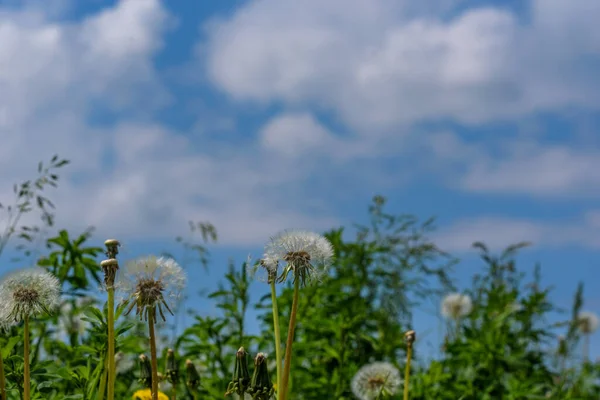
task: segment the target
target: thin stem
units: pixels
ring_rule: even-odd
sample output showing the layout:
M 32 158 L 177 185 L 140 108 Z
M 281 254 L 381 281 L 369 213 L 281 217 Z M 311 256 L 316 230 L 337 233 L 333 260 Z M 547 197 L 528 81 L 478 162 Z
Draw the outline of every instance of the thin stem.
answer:
M 151 386 L 152 400 L 158 400 L 158 373 L 157 352 L 156 347 L 155 324 L 154 311 L 150 310 L 148 313 L 148 326 L 149 326 L 151 362 L 152 378 Z
M 282 366 L 281 349 L 281 345 L 280 328 L 278 311 L 276 290 L 275 281 L 271 279 L 270 287 L 271 285 L 272 309 L 274 325 L 275 344 L 275 348 L 277 367 L 276 369 L 277 373 L 277 381 L 276 379 L 277 390 L 278 394 L 281 390 L 281 370 Z M 279 393 L 277 398 L 280 398 Z
M 5 378 L 4 363 L 1 352 L 0 350 L 0 400 L 5 400 L 7 399 L 6 392 L 6 383 Z
M 24 400 L 30 400 L 30 362 L 29 358 L 30 344 L 29 319 L 30 318 L 26 315 L 24 319 Z
M 114 396 L 116 376 L 115 354 L 114 319 L 115 314 L 114 305 L 114 287 L 112 284 L 108 289 L 108 351 L 107 355 L 108 375 L 107 400 L 114 400 Z
M 408 400 L 409 398 L 409 386 L 410 370 L 412 354 L 412 344 L 410 341 L 407 345 L 407 362 L 405 368 L 404 392 L 404 396 L 403 398 L 404 400 Z
M 590 336 L 589 334 L 585 334 L 584 336 L 583 347 L 583 359 L 584 363 L 589 361 L 589 350 Z
M 104 365 L 104 367 L 100 380 L 98 392 L 96 400 L 103 400 L 105 395 L 107 382 L 108 368 L 108 358 L 105 354 Z
M 279 396 L 279 400 L 285 400 L 287 397 L 287 393 L 291 366 L 292 348 L 296 323 L 296 319 L 299 297 L 300 280 L 297 276 L 294 283 L 294 292 L 291 312 L 290 317 L 284 362 L 284 367 L 282 376 L 281 393 Z

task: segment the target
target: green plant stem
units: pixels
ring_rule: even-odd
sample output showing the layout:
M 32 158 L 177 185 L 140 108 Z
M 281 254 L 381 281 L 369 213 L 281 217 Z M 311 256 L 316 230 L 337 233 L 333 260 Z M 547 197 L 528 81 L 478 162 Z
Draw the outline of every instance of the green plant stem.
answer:
M 403 398 L 404 400 L 408 400 L 409 398 L 409 384 L 410 372 L 412 353 L 412 343 L 408 343 L 407 348 L 407 360 L 405 368 L 404 392 L 404 396 Z
M 30 400 L 30 362 L 29 358 L 30 344 L 29 319 L 29 316 L 25 316 L 24 321 L 24 400 Z
M 294 283 L 294 292 L 291 312 L 290 317 L 284 362 L 284 367 L 282 376 L 281 391 L 279 395 L 279 400 L 284 400 L 287 398 L 287 394 L 290 372 L 291 367 L 292 349 L 295 329 L 296 323 L 296 319 L 299 297 L 300 280 L 297 276 Z
M 282 366 L 281 349 L 281 345 L 280 328 L 278 310 L 277 301 L 276 288 L 274 280 L 271 280 L 270 287 L 271 285 L 272 309 L 274 325 L 275 345 L 275 349 L 277 366 L 276 370 L 277 376 L 276 385 L 277 383 L 277 391 L 279 394 L 281 387 L 281 370 Z
M 114 400 L 114 395 L 116 375 L 115 354 L 114 314 L 114 286 L 112 285 L 108 289 L 108 352 L 107 357 L 108 373 L 107 400 Z
M 148 312 L 148 319 L 149 333 L 151 360 L 152 380 L 151 384 L 151 388 L 152 400 L 158 400 L 158 369 L 157 354 L 156 345 L 155 324 L 155 320 L 154 311 L 152 310 Z
M 6 384 L 4 366 L 4 361 L 0 350 L 0 400 L 5 400 L 7 399 L 6 392 Z
M 107 382 L 108 368 L 108 358 L 105 354 L 104 365 L 104 369 L 100 378 L 100 380 L 98 392 L 96 400 L 103 400 L 105 395 Z

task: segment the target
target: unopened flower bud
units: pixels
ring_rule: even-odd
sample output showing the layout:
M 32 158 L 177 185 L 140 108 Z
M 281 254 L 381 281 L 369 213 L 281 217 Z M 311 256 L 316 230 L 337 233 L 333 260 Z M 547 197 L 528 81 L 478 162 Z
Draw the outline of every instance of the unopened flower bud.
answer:
M 241 398 L 248 389 L 250 382 L 250 378 L 247 359 L 248 354 L 243 347 L 240 347 L 236 354 L 234 369 L 232 380 L 229 384 L 227 390 L 225 394 L 226 396 L 236 392 Z
M 248 392 L 254 400 L 269 400 L 274 392 L 273 384 L 270 378 L 267 366 L 266 357 L 263 353 L 258 353 L 254 360 L 254 364 L 255 368 Z
M 139 381 L 143 386 L 147 388 L 151 388 L 152 384 L 152 374 L 150 360 L 143 354 L 139 356 L 140 366 L 140 374 Z
M 200 377 L 194 365 L 191 360 L 187 359 L 185 365 L 186 363 L 186 384 L 190 389 L 195 390 L 200 384 Z
M 174 351 L 172 349 L 168 349 L 167 353 L 166 364 L 166 376 L 168 381 L 173 385 L 178 385 L 180 377 L 179 374 L 179 369 L 178 364 L 176 360 Z

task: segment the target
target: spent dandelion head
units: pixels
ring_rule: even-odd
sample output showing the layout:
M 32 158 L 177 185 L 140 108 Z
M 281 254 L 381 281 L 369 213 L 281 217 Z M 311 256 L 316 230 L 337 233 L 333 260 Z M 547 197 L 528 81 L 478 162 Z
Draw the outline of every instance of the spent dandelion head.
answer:
M 254 262 L 253 263 L 251 255 L 248 258 L 247 263 L 248 267 L 247 270 L 250 276 L 262 282 L 270 283 L 276 281 L 279 267 L 279 263 L 278 260 L 273 258 L 266 254 L 262 258 Z
M 442 313 L 446 318 L 450 318 L 456 320 L 463 317 L 471 313 L 473 307 L 471 298 L 467 295 L 458 293 L 451 293 L 444 297 L 442 301 Z
M 3 300 L 0 306 L 0 319 L 15 322 L 19 322 L 27 318 L 33 318 L 45 314 L 49 315 L 59 306 L 60 298 L 60 285 L 59 281 L 55 276 L 40 268 L 32 268 L 14 272 L 6 276 L 0 285 L 0 296 Z
M 300 279 L 300 282 L 304 285 L 309 281 L 317 280 L 326 273 L 333 260 L 334 252 L 331 243 L 323 236 L 316 233 L 304 231 L 285 231 L 272 238 L 265 248 L 265 255 L 263 259 L 268 268 L 275 269 L 279 262 L 285 263 L 282 272 L 277 278 L 278 282 L 284 282 L 290 272 L 293 274 L 293 280 Z
M 595 313 L 587 311 L 581 311 L 577 316 L 577 326 L 581 333 L 586 334 L 590 334 L 594 333 L 597 329 L 599 325 L 599 318 Z
M 353 378 L 351 384 L 351 390 L 358 399 L 363 400 L 375 400 L 382 397 L 392 396 L 398 392 L 402 382 L 401 376 L 399 371 L 393 364 L 386 362 L 375 362 L 361 367 Z
M 119 277 L 117 287 L 127 298 L 130 303 L 126 310 L 126 316 L 136 307 L 136 315 L 147 321 L 149 312 L 154 316 L 160 315 L 166 321 L 163 308 L 173 315 L 171 309 L 179 298 L 184 287 L 186 279 L 183 269 L 172 259 L 152 256 L 148 256 L 127 263 Z

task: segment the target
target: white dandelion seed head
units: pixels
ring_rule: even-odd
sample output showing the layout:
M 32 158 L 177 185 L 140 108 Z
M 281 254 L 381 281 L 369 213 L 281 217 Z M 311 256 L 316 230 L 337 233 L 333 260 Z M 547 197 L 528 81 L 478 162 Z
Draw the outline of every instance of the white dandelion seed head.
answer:
M 37 317 L 43 314 L 51 313 L 60 305 L 60 282 L 55 276 L 38 267 L 21 270 L 8 274 L 0 284 L 0 297 L 3 301 L 0 305 L 0 320 L 19 322 L 26 317 Z
M 395 366 L 387 362 L 375 362 L 361 367 L 353 378 L 351 384 L 351 389 L 355 396 L 360 400 L 376 400 L 380 394 L 391 396 L 397 393 L 402 383 L 400 372 Z
M 186 279 L 185 272 L 173 259 L 153 256 L 147 256 L 128 262 L 118 275 L 115 287 L 125 299 L 131 300 L 138 308 L 138 314 L 142 316 L 141 312 L 157 307 L 160 312 L 164 306 L 168 310 L 173 310 L 185 287 Z
M 285 231 L 273 237 L 265 248 L 265 254 L 263 258 L 271 265 L 275 265 L 279 262 L 285 263 L 284 271 L 280 277 L 280 281 L 284 281 L 290 271 L 294 271 L 294 278 L 299 275 L 304 282 L 305 277 L 309 280 L 319 280 L 327 271 L 333 260 L 334 253 L 332 244 L 323 236 L 314 232 L 302 231 Z
M 589 334 L 594 333 L 597 329 L 599 325 L 599 318 L 595 313 L 587 311 L 583 311 L 578 314 L 577 319 L 578 328 L 582 334 Z
M 446 295 L 442 301 L 442 315 L 448 318 L 454 319 L 458 319 L 467 315 L 471 313 L 473 306 L 470 296 L 464 294 L 456 293 L 452 293 L 447 295 Z

